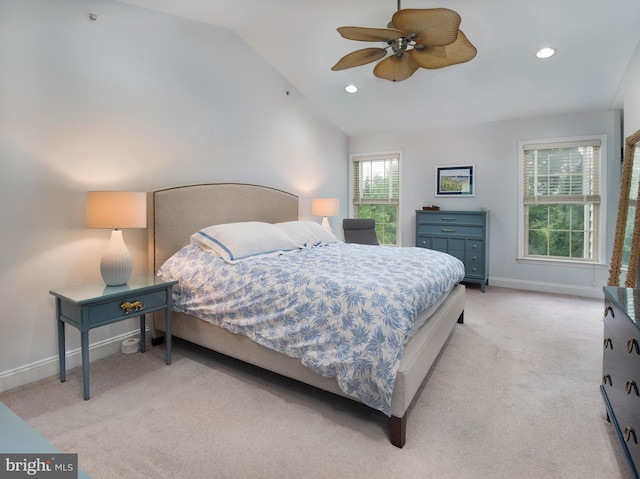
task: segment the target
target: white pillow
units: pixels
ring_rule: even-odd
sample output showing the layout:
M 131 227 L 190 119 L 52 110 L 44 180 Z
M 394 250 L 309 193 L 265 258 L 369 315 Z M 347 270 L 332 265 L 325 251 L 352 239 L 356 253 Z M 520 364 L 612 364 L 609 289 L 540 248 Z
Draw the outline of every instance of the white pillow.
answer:
M 311 221 L 292 221 L 288 222 L 276 223 L 275 226 L 279 228 L 290 236 L 295 243 L 304 248 L 308 248 L 325 244 L 338 242 L 339 240 L 334 234 L 315 222 Z
M 197 243 L 205 249 L 214 251 L 226 261 L 230 263 L 235 263 L 260 256 L 275 255 L 288 251 L 299 249 L 298 245 L 283 231 L 272 224 L 261 222 L 240 222 L 216 225 L 205 228 L 191 235 L 191 243 Z

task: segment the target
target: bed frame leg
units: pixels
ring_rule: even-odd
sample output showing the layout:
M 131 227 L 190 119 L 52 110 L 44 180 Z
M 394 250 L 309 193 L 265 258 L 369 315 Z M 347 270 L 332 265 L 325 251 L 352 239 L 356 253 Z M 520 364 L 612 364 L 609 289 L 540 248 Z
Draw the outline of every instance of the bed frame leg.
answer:
M 395 447 L 401 448 L 404 446 L 406 439 L 406 412 L 403 417 L 399 418 L 395 416 L 389 417 L 388 422 L 388 429 L 389 433 L 390 441 Z
M 463 310 L 459 317 L 457 321 L 457 323 L 462 324 L 464 323 L 464 312 Z
M 163 335 L 160 336 L 151 338 L 151 343 L 153 347 L 163 344 L 165 341 L 165 336 Z

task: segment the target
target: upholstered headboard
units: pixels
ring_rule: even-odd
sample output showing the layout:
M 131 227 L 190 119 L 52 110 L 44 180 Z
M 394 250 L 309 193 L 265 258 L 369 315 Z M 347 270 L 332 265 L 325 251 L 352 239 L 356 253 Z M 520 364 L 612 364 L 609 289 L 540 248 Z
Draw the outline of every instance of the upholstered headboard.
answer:
M 216 183 L 175 187 L 149 192 L 147 199 L 149 262 L 149 270 L 154 275 L 158 269 L 170 256 L 189 243 L 191 234 L 210 225 L 244 221 L 262 221 L 271 223 L 298 220 L 298 197 L 290 193 L 264 186 L 234 183 Z

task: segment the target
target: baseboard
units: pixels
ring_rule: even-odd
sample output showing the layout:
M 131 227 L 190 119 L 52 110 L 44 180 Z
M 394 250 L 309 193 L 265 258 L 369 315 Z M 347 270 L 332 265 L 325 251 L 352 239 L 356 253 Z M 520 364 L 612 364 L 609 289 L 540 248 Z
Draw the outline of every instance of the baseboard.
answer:
M 490 277 L 489 282 L 489 287 L 494 286 L 507 288 L 540 292 L 577 296 L 601 299 L 603 298 L 602 286 L 592 288 L 579 286 L 562 284 L 542 282 L 529 281 L 513 279 Z
M 59 361 L 58 354 L 8 371 L 0 372 L 0 392 L 18 387 L 59 374 Z M 122 341 L 130 337 L 139 337 L 139 331 L 132 331 L 98 342 L 89 345 L 90 357 L 90 361 L 97 360 L 120 352 Z M 78 348 L 66 352 L 66 367 L 67 371 L 73 368 L 81 366 L 82 362 L 81 357 L 81 350 Z

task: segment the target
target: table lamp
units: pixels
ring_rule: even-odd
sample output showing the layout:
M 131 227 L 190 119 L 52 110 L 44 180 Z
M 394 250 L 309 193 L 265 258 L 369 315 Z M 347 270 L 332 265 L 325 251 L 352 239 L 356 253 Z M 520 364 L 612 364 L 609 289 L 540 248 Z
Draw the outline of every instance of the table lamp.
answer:
M 328 216 L 337 216 L 339 212 L 339 200 L 336 198 L 313 198 L 312 201 L 312 215 L 317 216 L 322 216 L 323 218 L 321 225 L 326 229 L 331 232 L 332 230 L 330 225 L 328 221 Z
M 86 197 L 86 227 L 91 228 L 106 228 L 113 229 L 110 242 L 103 255 L 100 264 L 100 269 L 103 279 L 107 286 L 113 286 L 126 284 L 132 273 L 132 257 L 124 242 L 121 229 L 130 228 L 146 228 L 146 192 L 90 191 Z

